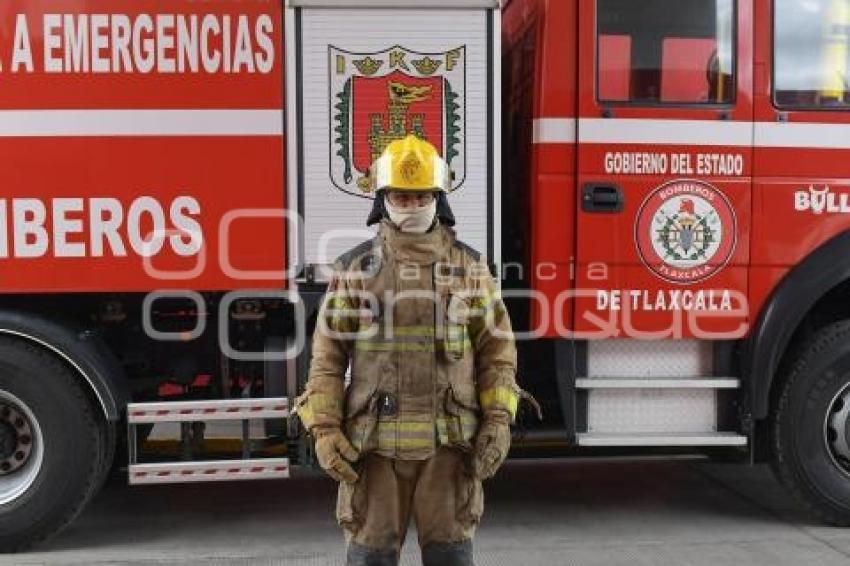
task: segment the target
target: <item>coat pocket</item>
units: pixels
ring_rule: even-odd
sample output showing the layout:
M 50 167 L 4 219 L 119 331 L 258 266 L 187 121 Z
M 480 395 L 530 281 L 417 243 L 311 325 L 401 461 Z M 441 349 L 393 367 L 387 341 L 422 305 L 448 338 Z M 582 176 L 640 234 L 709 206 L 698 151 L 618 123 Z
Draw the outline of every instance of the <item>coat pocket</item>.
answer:
M 444 397 L 444 413 L 442 423 L 438 422 L 441 444 L 458 447 L 462 449 L 471 450 L 473 437 L 477 434 L 479 409 L 476 388 L 471 376 L 450 375 L 449 384 Z
M 442 350 L 447 361 L 454 362 L 462 360 L 471 347 L 468 327 L 470 312 L 470 305 L 460 294 L 449 294 L 445 300 L 442 334 Z
M 355 382 L 351 384 L 346 392 L 345 415 L 344 426 L 346 436 L 355 448 L 361 452 L 370 449 L 374 443 L 372 438 L 376 427 L 377 417 L 377 405 L 378 397 L 376 384 L 359 384 Z
M 479 407 L 477 389 L 472 375 L 460 374 L 460 372 L 450 372 L 449 377 L 449 389 L 451 393 L 451 397 L 455 404 L 461 408 L 473 411 L 478 413 Z

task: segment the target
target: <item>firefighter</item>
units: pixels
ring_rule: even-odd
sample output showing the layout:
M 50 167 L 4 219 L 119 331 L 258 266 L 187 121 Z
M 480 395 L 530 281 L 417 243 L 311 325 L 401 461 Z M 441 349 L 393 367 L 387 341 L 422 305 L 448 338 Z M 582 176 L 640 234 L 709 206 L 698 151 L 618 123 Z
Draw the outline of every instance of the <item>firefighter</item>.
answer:
M 482 481 L 493 476 L 509 452 L 510 432 L 521 390 L 515 385 L 516 351 L 509 318 L 483 257 L 455 238 L 453 215 L 446 197 L 452 179 L 448 168 L 432 144 L 413 135 L 389 144 L 369 173 L 376 200 L 367 224 L 380 224 L 376 238 L 352 249 L 337 260 L 313 340 L 312 361 L 306 390 L 296 403 L 298 416 L 315 439 L 316 460 L 339 483 L 336 516 L 346 535 L 348 565 L 397 565 L 410 520 L 415 521 L 424 566 L 472 565 L 472 539 L 483 510 Z M 345 388 L 345 377 L 350 364 L 350 382 Z

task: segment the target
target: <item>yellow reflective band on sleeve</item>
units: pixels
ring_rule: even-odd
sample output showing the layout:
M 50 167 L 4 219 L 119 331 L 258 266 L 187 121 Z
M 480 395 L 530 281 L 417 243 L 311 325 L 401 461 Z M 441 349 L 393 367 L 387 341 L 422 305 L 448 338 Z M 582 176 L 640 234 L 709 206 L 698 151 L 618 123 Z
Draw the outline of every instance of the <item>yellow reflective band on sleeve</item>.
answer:
M 472 302 L 472 307 L 480 309 L 484 309 L 488 307 L 495 301 L 497 297 L 487 294 L 489 295 L 477 295 L 473 297 Z
M 315 421 L 315 416 L 312 410 L 309 406 L 305 405 L 297 408 L 297 414 L 305 428 L 309 429 Z
M 354 309 L 354 301 L 350 298 L 342 296 L 332 296 L 327 299 L 326 306 L 327 309 Z
M 328 299 L 324 312 L 324 318 L 329 329 L 336 332 L 345 333 L 354 333 L 358 329 L 361 311 L 354 308 L 352 300 L 340 297 L 332 297 Z
M 335 291 L 328 294 L 325 300 L 323 311 L 323 316 L 328 328 L 333 331 L 344 334 L 352 334 L 358 332 L 361 322 L 362 317 L 367 310 L 360 307 L 358 301 L 340 291 Z
M 357 332 L 358 328 L 358 320 L 353 317 L 334 316 L 327 319 L 327 325 L 330 330 L 343 334 L 352 334 Z
M 480 392 L 479 397 L 480 404 L 483 411 L 495 408 L 501 408 L 507 410 L 513 419 L 515 417 L 518 406 L 519 396 L 512 388 L 498 386 Z
M 310 429 L 315 422 L 317 415 L 325 414 L 337 419 L 341 418 L 341 407 L 339 401 L 333 396 L 321 393 L 311 393 L 307 398 L 305 402 L 297 408 L 297 413 L 306 429 Z

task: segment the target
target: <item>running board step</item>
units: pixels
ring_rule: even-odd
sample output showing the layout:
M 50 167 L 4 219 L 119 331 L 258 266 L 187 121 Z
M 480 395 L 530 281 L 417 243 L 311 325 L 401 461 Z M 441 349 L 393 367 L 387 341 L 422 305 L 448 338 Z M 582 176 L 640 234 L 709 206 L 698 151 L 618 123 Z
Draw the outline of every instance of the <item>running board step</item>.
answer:
M 245 480 L 285 479 L 289 477 L 289 459 L 285 458 L 275 459 L 232 460 L 162 463 L 133 464 L 129 466 L 129 484 L 134 485 L 181 483 Z
M 638 433 L 634 434 L 616 433 L 577 433 L 577 442 L 579 446 L 600 447 L 650 447 L 654 446 L 667 447 L 687 447 L 720 446 L 738 447 L 747 445 L 747 437 L 736 433 L 722 432 L 715 432 L 711 433 Z
M 736 378 L 716 377 L 672 378 L 610 377 L 595 377 L 591 378 L 576 378 L 576 388 L 581 389 L 736 389 L 740 388 L 740 380 Z
M 129 404 L 127 408 L 128 414 L 128 424 L 134 425 L 138 424 L 236 420 L 271 419 L 286 419 L 289 414 L 288 398 L 259 398 L 257 399 L 232 399 L 201 401 L 158 402 Z
M 286 419 L 289 415 L 289 398 L 258 398 L 142 403 L 129 404 L 127 408 L 128 432 L 128 478 L 131 485 L 271 479 L 289 478 L 289 458 L 254 458 L 250 422 L 268 419 Z M 203 427 L 199 437 L 194 436 L 195 425 L 190 423 L 203 423 L 212 421 L 241 421 L 241 459 L 221 460 L 193 459 L 195 448 L 191 445 L 199 438 L 203 439 Z M 158 423 L 181 423 L 181 445 L 185 452 L 181 462 L 151 462 L 139 463 L 139 448 L 137 444 L 137 426 Z

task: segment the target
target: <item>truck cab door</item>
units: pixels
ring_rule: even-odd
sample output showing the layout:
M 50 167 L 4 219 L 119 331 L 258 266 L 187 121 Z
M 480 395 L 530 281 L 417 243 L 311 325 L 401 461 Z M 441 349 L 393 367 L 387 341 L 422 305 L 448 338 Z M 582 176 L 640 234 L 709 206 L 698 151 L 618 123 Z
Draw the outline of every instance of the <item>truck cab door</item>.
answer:
M 780 281 L 795 267 L 801 264 L 818 248 L 850 227 L 850 161 L 847 157 L 850 147 L 850 0 L 776 0 L 757 3 L 755 78 L 755 157 L 753 200 L 754 208 L 751 283 L 751 303 L 754 313 L 763 310 Z
M 579 3 L 579 51 L 577 257 L 575 327 L 586 338 L 735 338 L 746 332 L 753 139 L 752 64 L 752 0 L 646 0 L 589 0 Z

